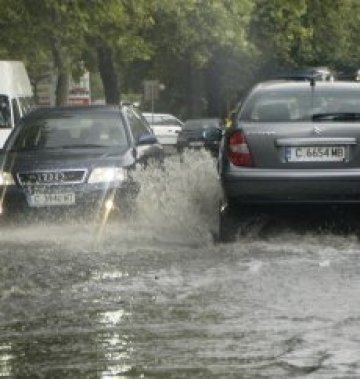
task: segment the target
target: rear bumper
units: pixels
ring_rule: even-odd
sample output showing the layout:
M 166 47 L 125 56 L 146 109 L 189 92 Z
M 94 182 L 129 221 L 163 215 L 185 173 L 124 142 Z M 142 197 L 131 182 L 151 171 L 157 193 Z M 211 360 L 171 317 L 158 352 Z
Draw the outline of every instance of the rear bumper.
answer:
M 221 178 L 223 190 L 226 198 L 243 203 L 355 203 L 360 203 L 360 170 L 355 169 L 341 170 L 297 170 L 267 170 L 246 169 L 236 172 L 223 174 Z

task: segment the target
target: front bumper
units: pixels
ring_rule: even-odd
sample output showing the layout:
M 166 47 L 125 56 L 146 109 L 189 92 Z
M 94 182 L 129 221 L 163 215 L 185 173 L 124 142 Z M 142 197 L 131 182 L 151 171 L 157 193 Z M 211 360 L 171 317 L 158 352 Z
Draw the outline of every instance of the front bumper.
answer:
M 111 200 L 115 207 L 119 207 L 124 203 L 135 197 L 138 191 L 138 187 L 136 183 L 132 182 L 124 182 L 120 183 L 106 185 L 104 184 L 90 184 L 86 183 L 73 185 L 57 185 L 26 187 L 21 187 L 16 185 L 4 187 L 0 187 L 2 202 L 2 213 L 9 214 L 30 211 L 64 212 L 95 211 L 106 206 L 106 200 Z M 31 204 L 30 197 L 35 194 L 73 194 L 75 200 L 73 205 L 53 205 L 35 206 Z
M 330 203 L 334 204 L 339 203 L 360 203 L 360 169 L 326 170 L 283 170 L 255 169 L 249 168 L 230 172 L 222 173 L 221 180 L 224 193 L 226 198 L 233 201 L 244 203 Z

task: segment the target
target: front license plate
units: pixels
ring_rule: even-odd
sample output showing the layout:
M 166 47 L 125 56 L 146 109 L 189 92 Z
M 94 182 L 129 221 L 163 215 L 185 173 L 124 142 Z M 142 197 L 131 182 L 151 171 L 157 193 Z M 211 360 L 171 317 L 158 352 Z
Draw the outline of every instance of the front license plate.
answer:
M 291 162 L 340 162 L 345 160 L 346 156 L 346 151 L 345 146 L 292 146 L 285 148 L 285 157 L 286 161 Z
M 189 146 L 192 147 L 200 147 L 204 146 L 204 142 L 202 141 L 191 141 L 193 142 L 189 142 Z
M 34 194 L 29 196 L 28 200 L 29 206 L 34 207 L 56 206 L 60 206 L 71 205 L 75 204 L 75 194 L 73 193 L 60 193 L 56 194 L 52 193 L 54 194 Z

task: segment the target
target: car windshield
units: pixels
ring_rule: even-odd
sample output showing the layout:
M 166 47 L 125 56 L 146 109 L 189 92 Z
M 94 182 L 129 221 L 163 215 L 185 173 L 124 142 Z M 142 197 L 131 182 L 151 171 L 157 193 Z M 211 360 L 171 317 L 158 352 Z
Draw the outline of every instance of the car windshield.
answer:
M 204 129 L 210 127 L 220 127 L 220 123 L 219 120 L 215 119 L 200 119 L 196 120 L 189 120 L 185 122 L 183 129 L 186 130 L 193 130 Z
M 38 118 L 32 117 L 24 120 L 19 132 L 14 138 L 13 142 L 10 146 L 11 150 L 21 151 L 26 150 L 65 149 L 68 148 L 107 148 L 111 147 L 124 148 L 128 147 L 128 138 L 124 127 L 118 114 L 103 112 L 99 114 L 88 112 L 81 113 L 67 112 L 59 114 L 50 114 L 46 117 L 43 116 Z
M 310 87 L 292 89 L 285 89 L 269 91 L 264 91 L 256 93 L 246 102 L 240 116 L 240 120 L 256 122 L 294 122 L 308 120 L 315 120 L 320 117 L 317 115 L 340 114 L 344 115 L 360 113 L 360 89 L 332 88 L 320 88 L 316 87 L 313 91 Z M 340 118 L 333 117 L 332 120 L 336 120 Z

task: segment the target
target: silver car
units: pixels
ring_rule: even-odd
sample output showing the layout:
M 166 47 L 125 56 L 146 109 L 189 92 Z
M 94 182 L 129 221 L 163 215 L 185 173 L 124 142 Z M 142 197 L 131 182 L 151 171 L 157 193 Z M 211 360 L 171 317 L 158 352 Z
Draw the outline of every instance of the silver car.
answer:
M 220 220 L 219 229 L 220 239 L 227 240 L 232 238 L 233 216 L 246 216 L 246 211 L 254 205 L 275 204 L 319 204 L 360 203 L 360 87 L 359 83 L 341 82 L 294 82 L 278 81 L 258 84 L 247 97 L 239 111 L 232 126 L 222 138 L 219 157 L 219 171 L 224 196 L 220 209 Z

